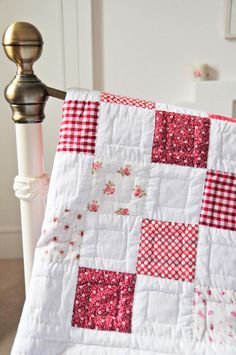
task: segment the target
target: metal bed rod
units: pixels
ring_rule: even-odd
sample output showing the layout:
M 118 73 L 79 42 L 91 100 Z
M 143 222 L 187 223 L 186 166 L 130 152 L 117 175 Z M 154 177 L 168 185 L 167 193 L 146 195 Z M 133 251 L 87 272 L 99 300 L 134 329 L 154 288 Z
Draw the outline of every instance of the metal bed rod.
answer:
M 13 120 L 18 123 L 26 123 L 41 122 L 44 117 L 44 106 L 49 96 L 64 100 L 66 93 L 63 91 L 48 87 L 38 79 L 33 70 L 33 64 L 41 56 L 43 45 L 43 40 L 41 34 L 37 28 L 31 24 L 24 22 L 17 22 L 10 25 L 6 30 L 3 36 L 3 41 L 2 43 L 7 57 L 17 65 L 17 72 L 14 78 L 5 90 L 5 96 L 11 107 L 13 112 Z
M 33 70 L 33 64 L 41 56 L 43 45 L 43 39 L 38 29 L 31 24 L 24 22 L 17 22 L 10 25 L 6 30 L 3 36 L 3 47 L 7 57 L 17 65 L 17 71 L 15 76 L 5 90 L 5 97 L 12 109 L 12 118 L 15 123 L 17 150 L 18 174 L 14 181 L 14 186 L 15 194 L 20 200 L 23 252 L 24 262 L 25 284 L 26 292 L 30 281 L 33 262 L 34 253 L 37 241 L 41 233 L 41 228 L 43 220 L 49 180 L 49 176 L 45 173 L 42 131 L 42 122 L 45 116 L 44 111 L 45 104 L 49 96 L 59 99 L 65 99 L 66 93 L 63 91 L 48 87 L 38 79 Z

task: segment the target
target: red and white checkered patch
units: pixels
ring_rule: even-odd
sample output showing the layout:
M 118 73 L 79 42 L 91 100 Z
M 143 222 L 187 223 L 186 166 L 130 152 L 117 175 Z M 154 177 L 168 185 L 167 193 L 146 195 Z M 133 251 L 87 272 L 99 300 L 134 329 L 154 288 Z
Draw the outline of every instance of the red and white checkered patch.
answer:
M 135 99 L 124 96 L 115 95 L 107 93 L 102 93 L 101 96 L 101 102 L 113 103 L 126 105 L 139 107 L 147 109 L 154 109 L 155 107 L 155 103 L 150 101 L 145 100 Z
M 71 152 L 73 151 L 94 154 L 95 152 L 95 147 L 97 128 L 98 119 L 99 113 L 99 102 L 91 101 L 87 101 L 69 100 L 64 102 L 61 127 L 60 130 L 58 146 L 56 151 L 67 151 Z
M 234 174 L 224 172 L 209 170 L 207 174 L 204 192 L 202 205 L 200 217 L 200 224 L 212 227 L 236 231 L 236 175 Z
M 137 268 L 137 272 L 140 274 L 165 278 L 193 282 L 195 275 L 195 270 L 198 234 L 198 225 L 187 224 L 144 219 L 142 225 L 139 251 Z

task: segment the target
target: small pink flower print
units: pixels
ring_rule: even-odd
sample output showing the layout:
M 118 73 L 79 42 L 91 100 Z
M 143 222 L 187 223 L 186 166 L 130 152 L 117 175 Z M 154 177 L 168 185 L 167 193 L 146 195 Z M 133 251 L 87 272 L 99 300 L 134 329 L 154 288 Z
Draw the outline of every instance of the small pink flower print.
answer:
M 235 318 L 236 318 L 236 311 L 232 311 L 231 314 L 232 317 Z
M 67 224 L 64 225 L 64 230 L 68 230 L 69 229 L 69 225 Z
M 210 330 L 212 330 L 213 332 L 214 328 L 214 326 L 211 322 L 210 326 Z
M 208 316 L 213 316 L 214 314 L 213 310 L 209 310 L 208 312 Z
M 196 304 L 196 301 L 194 299 L 192 302 L 193 306 L 197 305 Z
M 48 255 L 48 250 L 46 250 L 45 249 L 44 254 Z
M 146 193 L 144 189 L 141 189 L 143 188 L 139 185 L 136 185 L 133 190 L 133 195 L 136 197 L 140 198 L 147 195 L 146 194 Z
M 57 217 L 53 217 L 53 222 L 58 222 L 59 218 Z
M 209 341 L 212 342 L 213 341 L 212 337 L 209 336 Z
M 131 174 L 132 168 L 131 170 L 131 165 L 124 165 L 126 166 L 122 167 L 118 170 L 116 171 L 124 177 L 125 176 L 130 176 Z
M 108 181 L 108 184 L 107 182 L 103 190 L 103 193 L 109 195 L 113 195 L 115 191 L 115 185 L 112 181 Z
M 210 297 L 212 295 L 212 291 L 209 289 L 207 292 L 207 293 Z
M 91 200 L 93 201 L 89 203 L 87 207 L 89 211 L 93 212 L 97 212 L 99 207 L 98 201 L 94 200 Z
M 58 236 L 55 236 L 51 239 L 56 242 L 57 242 L 59 238 Z
M 202 300 L 202 301 L 205 306 L 206 304 L 207 303 L 205 299 Z
M 77 218 L 79 221 L 82 217 L 83 216 L 79 213 L 77 216 Z
M 64 211 L 65 213 L 69 213 L 67 212 L 71 211 L 67 208 L 65 208 Z
M 199 296 L 201 296 L 201 292 L 198 288 L 194 288 L 194 292 Z
M 223 297 L 225 295 L 225 291 L 223 290 L 221 290 L 220 293 Z
M 59 255 L 64 256 L 65 254 L 64 250 L 60 250 L 59 253 Z
M 101 163 L 103 162 L 96 161 L 94 163 L 93 161 L 92 168 L 92 174 L 96 173 L 97 171 L 101 169 L 103 164 Z
M 75 242 L 74 241 L 70 241 L 69 244 L 69 245 L 74 246 L 75 244 Z
M 205 319 L 205 315 L 204 314 L 200 309 L 197 314 L 198 314 L 201 319 Z
M 129 215 L 129 209 L 127 208 L 120 208 L 114 212 L 117 214 L 120 215 Z
M 85 236 L 84 235 L 84 231 L 81 231 L 80 234 L 81 237 Z
M 78 254 L 76 254 L 75 259 L 79 260 L 80 259 L 80 255 Z

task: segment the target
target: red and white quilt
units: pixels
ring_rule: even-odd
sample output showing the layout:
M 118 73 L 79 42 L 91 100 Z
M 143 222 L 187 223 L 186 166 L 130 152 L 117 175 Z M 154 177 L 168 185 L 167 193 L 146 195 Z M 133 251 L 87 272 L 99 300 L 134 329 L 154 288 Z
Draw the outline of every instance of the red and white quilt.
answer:
M 13 355 L 155 355 L 231 355 L 236 354 L 236 120 L 168 105 L 92 91 L 70 89 L 67 94 L 63 109 L 63 114 L 57 151 L 50 185 L 44 222 L 36 250 L 32 280 L 12 352 Z

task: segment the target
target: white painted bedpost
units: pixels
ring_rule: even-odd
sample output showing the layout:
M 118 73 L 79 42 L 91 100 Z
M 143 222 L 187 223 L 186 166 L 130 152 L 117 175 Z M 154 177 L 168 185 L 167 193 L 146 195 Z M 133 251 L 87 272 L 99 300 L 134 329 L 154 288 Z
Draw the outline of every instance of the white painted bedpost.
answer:
M 13 113 L 12 117 L 15 123 L 17 148 L 18 172 L 14 182 L 14 188 L 16 196 L 20 199 L 22 233 L 24 262 L 25 286 L 27 290 L 31 276 L 34 252 L 37 241 L 40 235 L 43 218 L 48 187 L 48 177 L 45 173 L 44 166 L 43 144 L 42 133 L 42 122 L 44 118 L 44 109 L 45 103 L 48 97 L 47 88 L 34 74 L 32 67 L 34 62 L 40 57 L 42 51 L 43 41 L 40 32 L 31 24 L 23 22 L 18 22 L 9 26 L 5 32 L 3 38 L 3 44 L 6 55 L 10 59 L 17 64 L 17 71 L 16 75 L 9 85 L 6 87 L 5 96 L 11 107 Z
M 43 220 L 47 192 L 49 179 L 44 169 L 43 141 L 42 138 L 42 123 L 35 123 L 31 124 L 16 124 L 16 138 L 17 148 L 18 174 L 14 181 L 14 186 L 15 194 L 20 200 L 22 236 L 24 263 L 25 289 L 27 290 L 30 280 L 33 262 L 33 258 L 36 244 L 41 232 L 41 228 Z

